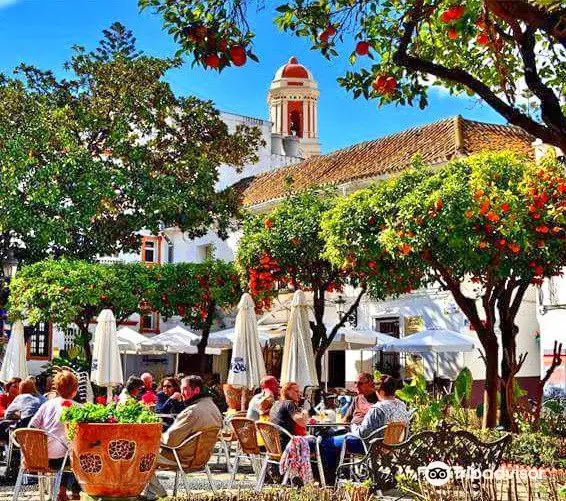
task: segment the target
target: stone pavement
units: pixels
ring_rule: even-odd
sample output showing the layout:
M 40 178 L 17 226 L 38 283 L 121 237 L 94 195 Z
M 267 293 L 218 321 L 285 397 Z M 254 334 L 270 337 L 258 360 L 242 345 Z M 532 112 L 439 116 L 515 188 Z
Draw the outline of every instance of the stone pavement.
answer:
M 210 464 L 213 476 L 213 483 L 216 490 L 229 489 L 230 474 L 226 473 L 226 469 L 224 464 L 217 464 L 214 459 Z M 251 469 L 244 467 L 237 477 L 235 487 L 240 489 L 253 488 L 255 484 L 255 478 L 251 473 Z M 210 489 L 206 475 L 202 473 L 188 475 L 191 490 L 200 491 Z M 23 491 L 18 498 L 23 501 L 39 501 L 39 495 L 37 489 L 37 484 L 33 485 L 24 486 Z M 158 477 L 167 490 L 169 495 L 172 495 L 174 480 L 174 473 L 168 472 L 158 473 Z M 12 501 L 14 485 L 0 485 L 0 501 Z M 409 497 L 401 499 L 397 496 L 384 496 L 382 501 L 391 501 L 395 500 L 404 501 L 411 501 Z M 179 482 L 178 493 L 180 496 L 185 497 L 185 491 L 182 482 Z

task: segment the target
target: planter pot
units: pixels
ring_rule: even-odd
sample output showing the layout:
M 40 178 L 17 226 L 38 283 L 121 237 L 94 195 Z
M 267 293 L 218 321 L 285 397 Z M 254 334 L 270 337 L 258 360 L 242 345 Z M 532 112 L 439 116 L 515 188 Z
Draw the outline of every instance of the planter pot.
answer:
M 71 463 L 73 471 L 82 488 L 88 495 L 98 497 L 125 498 L 138 496 L 147 484 L 156 467 L 162 429 L 162 423 L 129 424 L 79 423 L 71 443 Z

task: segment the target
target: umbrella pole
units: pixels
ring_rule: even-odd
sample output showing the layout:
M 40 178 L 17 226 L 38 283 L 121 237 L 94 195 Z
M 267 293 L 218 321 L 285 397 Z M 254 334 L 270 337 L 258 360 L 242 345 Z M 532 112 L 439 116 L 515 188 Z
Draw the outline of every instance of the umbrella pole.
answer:
M 179 371 L 179 353 L 176 354 L 175 369 L 175 378 Z
M 112 401 L 113 394 L 112 387 L 110 384 L 107 388 L 107 403 L 111 403 Z

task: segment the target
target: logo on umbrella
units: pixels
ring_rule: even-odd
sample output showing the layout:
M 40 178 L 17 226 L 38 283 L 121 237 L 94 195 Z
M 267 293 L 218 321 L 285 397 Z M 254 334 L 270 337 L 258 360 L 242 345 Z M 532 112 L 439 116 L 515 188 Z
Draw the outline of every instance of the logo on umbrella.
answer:
M 241 373 L 242 372 L 246 372 L 246 365 L 242 357 L 235 357 L 231 364 L 230 370 L 235 374 Z

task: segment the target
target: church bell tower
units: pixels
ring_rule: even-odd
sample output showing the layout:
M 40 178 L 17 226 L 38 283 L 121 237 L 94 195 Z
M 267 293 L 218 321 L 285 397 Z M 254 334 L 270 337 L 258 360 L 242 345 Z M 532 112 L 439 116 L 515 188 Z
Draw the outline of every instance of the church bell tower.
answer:
M 298 140 L 299 156 L 307 158 L 320 154 L 320 145 L 318 141 L 318 113 L 317 106 L 319 93 L 317 84 L 309 70 L 298 62 L 297 57 L 291 57 L 287 63 L 278 69 L 271 84 L 267 99 L 270 112 L 270 120 L 273 124 L 272 133 L 272 140 L 280 136 L 283 145 L 288 144 L 291 138 Z

